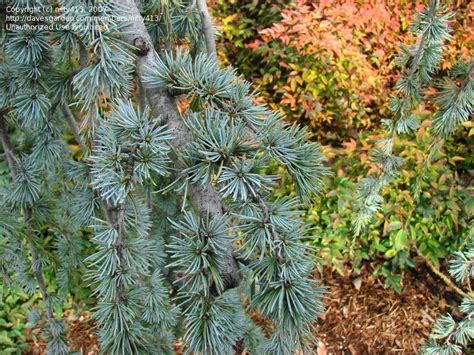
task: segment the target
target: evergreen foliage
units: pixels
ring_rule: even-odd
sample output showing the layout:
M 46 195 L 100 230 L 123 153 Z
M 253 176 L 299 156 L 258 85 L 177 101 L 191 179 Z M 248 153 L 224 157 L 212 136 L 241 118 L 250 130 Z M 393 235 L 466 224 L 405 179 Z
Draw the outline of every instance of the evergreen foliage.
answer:
M 298 219 L 298 205 L 309 202 L 323 187 L 322 178 L 329 174 L 318 144 L 309 141 L 310 135 L 301 126 L 287 126 L 282 116 L 254 103 L 256 92 L 230 68 L 221 68 L 212 54 L 205 52 L 202 17 L 193 0 L 156 0 L 139 2 L 146 26 L 119 19 L 138 12 L 133 1 L 70 1 L 44 1 L 8 1 L 12 5 L 47 5 L 68 15 L 58 19 L 53 31 L 35 27 L 3 33 L 0 70 L 1 90 L 0 136 L 13 181 L 1 192 L 2 207 L 0 222 L 1 243 L 0 264 L 2 272 L 32 294 L 39 288 L 44 303 L 31 310 L 30 325 L 41 325 L 50 354 L 67 354 L 66 327 L 55 307 L 84 281 L 92 288 L 96 303 L 94 311 L 102 353 L 120 354 L 171 353 L 175 334 L 183 334 L 186 353 L 227 354 L 240 341 L 253 353 L 287 354 L 309 346 L 311 326 L 322 311 L 321 299 L 323 290 L 311 276 L 315 257 L 305 243 L 309 233 Z M 269 200 L 269 195 L 276 178 L 263 173 L 262 166 L 273 161 L 286 167 L 296 183 L 299 199 Z M 267 339 L 248 315 L 255 310 L 275 324 L 274 333 Z M 60 286 L 58 294 L 50 294 L 44 274 L 52 275 Z M 189 105 L 176 117 L 176 98 Z M 138 34 L 147 43 L 144 49 L 129 38 Z M 155 108 L 163 101 L 171 102 L 171 110 Z M 133 32 L 134 26 L 145 26 L 149 34 Z M 237 282 L 229 283 L 228 269 Z M 146 68 L 139 64 L 147 57 Z

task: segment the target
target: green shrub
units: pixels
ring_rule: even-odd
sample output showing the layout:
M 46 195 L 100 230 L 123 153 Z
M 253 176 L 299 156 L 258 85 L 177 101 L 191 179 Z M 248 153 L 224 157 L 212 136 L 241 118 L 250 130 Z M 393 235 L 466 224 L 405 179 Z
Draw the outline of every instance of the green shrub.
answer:
M 262 0 L 258 1 L 246 0 L 242 1 L 236 0 L 218 0 L 212 10 L 219 25 L 220 37 L 220 53 L 225 61 L 230 62 L 239 69 L 245 77 L 250 78 L 256 74 L 258 68 L 261 64 L 260 59 L 248 45 L 255 40 L 260 31 L 268 27 L 281 20 L 281 11 L 290 4 L 293 0 Z
M 319 236 L 311 243 L 319 249 L 318 254 L 328 266 L 343 274 L 346 263 L 350 263 L 357 273 L 363 261 L 378 262 L 375 275 L 384 277 L 387 286 L 400 290 L 400 283 L 405 269 L 414 265 L 414 256 L 413 241 L 409 239 L 401 227 L 403 223 L 408 223 L 420 251 L 435 265 L 439 265 L 444 258 L 464 244 L 469 233 L 469 223 L 474 211 L 474 198 L 470 195 L 473 189 L 468 186 L 466 167 L 473 155 L 468 155 L 469 143 L 459 137 L 467 135 L 466 129 L 447 142 L 443 151 L 436 162 L 427 168 L 423 185 L 423 192 L 417 202 L 413 197 L 415 188 L 423 163 L 426 159 L 431 136 L 419 133 L 414 140 L 399 139 L 398 145 L 406 146 L 403 155 L 405 159 L 404 168 L 395 182 L 382 191 L 386 202 L 380 213 L 376 214 L 374 222 L 359 237 L 355 237 L 351 225 L 354 215 L 354 194 L 357 179 L 372 166 L 368 155 L 379 135 L 362 134 L 357 141 L 352 140 L 337 148 L 326 146 L 325 152 L 334 170 L 334 177 L 327 179 L 327 189 L 305 213 L 305 219 L 311 229 L 311 234 Z M 284 178 L 277 195 L 294 195 L 293 187 L 288 179 Z
M 20 354 L 22 350 L 26 349 L 28 345 L 25 337 L 26 317 L 25 315 L 30 308 L 38 299 L 38 294 L 32 297 L 17 287 L 5 283 L 0 285 L 0 354 Z

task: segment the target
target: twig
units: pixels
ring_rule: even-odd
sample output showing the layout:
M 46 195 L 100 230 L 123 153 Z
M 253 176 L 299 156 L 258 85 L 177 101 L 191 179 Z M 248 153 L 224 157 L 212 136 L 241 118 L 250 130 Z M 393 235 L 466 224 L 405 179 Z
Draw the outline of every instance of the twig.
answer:
M 281 240 L 273 225 L 271 222 L 270 210 L 267 201 L 263 197 L 258 191 L 254 191 L 254 195 L 255 199 L 259 206 L 261 210 L 263 215 L 264 223 L 269 228 L 270 238 L 274 241 Z M 250 121 L 246 120 L 246 123 L 249 128 L 254 134 L 258 134 L 259 132 L 258 128 Z M 279 255 L 274 255 L 279 261 L 284 262 L 284 258 Z
M 124 243 L 123 239 L 125 232 L 125 228 L 124 224 L 126 203 L 124 202 L 119 205 L 117 216 L 116 214 L 116 219 L 114 222 L 114 227 L 117 231 L 118 236 L 117 237 L 117 242 L 113 245 L 117 252 L 117 255 L 120 265 L 123 265 L 124 261 L 123 258 L 123 251 Z M 118 286 L 117 284 L 118 291 L 117 289 L 117 301 L 122 304 L 126 298 L 124 286 L 121 280 Z
M 85 46 L 81 40 L 79 39 L 78 38 L 79 46 L 79 63 L 81 68 L 85 68 L 88 64 L 89 60 L 89 54 Z
M 83 154 L 87 151 L 87 147 L 84 142 L 80 134 L 76 119 L 73 113 L 70 109 L 67 103 L 63 103 L 62 106 L 63 111 L 66 117 L 66 119 L 72 131 L 76 141 L 79 145 L 80 149 Z M 101 208 L 107 221 L 111 224 L 113 224 L 114 216 L 112 209 L 104 200 L 100 199 Z M 98 192 L 94 191 L 96 197 Z
M 5 112 L 3 110 L 0 114 L 0 138 L 6 158 L 7 158 L 7 162 L 9 166 L 13 180 L 16 180 L 17 172 L 18 161 L 13 151 L 9 137 L 5 126 L 4 117 Z
M 37 280 L 42 297 L 46 307 L 46 315 L 49 323 L 54 319 L 54 314 L 51 306 L 49 302 L 49 293 L 47 289 L 44 277 L 41 266 L 41 259 L 39 254 L 32 242 L 28 239 L 28 244 L 32 254 L 32 265 L 33 271 Z M 30 205 L 25 208 L 25 219 L 28 224 L 31 219 L 32 214 Z
M 423 309 L 420 310 L 420 311 L 430 322 L 434 323 L 435 321 L 435 319 L 434 319 Z
M 421 252 L 418 247 L 414 243 L 414 247 L 417 253 L 417 254 L 430 269 L 433 273 L 439 277 L 442 281 L 456 293 L 463 298 L 467 298 L 474 302 L 474 294 L 470 293 L 467 293 L 456 285 L 449 277 L 442 272 L 425 256 Z
M 62 109 L 67 121 L 76 141 L 80 147 L 80 148 L 83 152 L 87 152 L 87 148 L 80 134 L 76 119 L 73 112 L 72 112 L 67 103 L 63 103 L 62 105 Z

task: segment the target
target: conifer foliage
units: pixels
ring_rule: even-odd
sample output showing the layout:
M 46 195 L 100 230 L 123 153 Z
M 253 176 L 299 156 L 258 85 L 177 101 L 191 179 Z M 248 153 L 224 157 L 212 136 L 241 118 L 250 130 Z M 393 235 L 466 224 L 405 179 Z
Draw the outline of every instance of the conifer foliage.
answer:
M 0 76 L 0 137 L 12 181 L 1 190 L 0 240 L 0 271 L 31 293 L 40 291 L 43 302 L 32 307 L 30 325 L 41 325 L 50 354 L 67 354 L 66 327 L 56 307 L 81 284 L 90 285 L 96 302 L 93 312 L 103 353 L 117 354 L 170 353 L 176 334 L 184 339 L 186 353 L 228 354 L 240 342 L 252 353 L 286 354 L 309 346 L 311 326 L 321 312 L 322 289 L 311 276 L 315 261 L 304 241 L 310 235 L 298 218 L 298 206 L 307 202 L 323 188 L 322 178 L 329 174 L 319 147 L 302 127 L 286 125 L 282 116 L 254 103 L 255 92 L 233 69 L 219 67 L 213 43 L 213 29 L 205 1 L 171 0 L 23 1 L 10 0 L 8 5 L 34 10 L 34 19 L 14 24 L 23 25 L 2 33 Z M 265 174 L 261 168 L 272 161 L 285 166 L 297 186 L 297 199 L 268 198 L 276 178 Z M 272 335 L 266 338 L 248 315 L 255 310 L 275 324 Z M 53 284 L 59 285 L 54 295 L 47 287 Z M 449 111 L 439 119 L 452 121 Z

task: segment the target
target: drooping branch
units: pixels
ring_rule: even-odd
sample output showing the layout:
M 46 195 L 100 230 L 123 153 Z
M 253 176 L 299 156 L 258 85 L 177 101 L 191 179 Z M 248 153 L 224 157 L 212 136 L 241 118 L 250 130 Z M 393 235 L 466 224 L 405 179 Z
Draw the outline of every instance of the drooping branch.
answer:
M 54 319 L 54 315 L 52 307 L 49 301 L 50 297 L 46 285 L 43 272 L 42 270 L 40 256 L 36 248 L 31 241 L 28 241 L 28 244 L 31 251 L 32 257 L 32 266 L 35 277 L 38 283 L 39 288 L 45 305 L 46 314 L 48 322 L 50 322 Z M 25 218 L 27 222 L 31 219 L 31 210 L 28 206 L 25 211 Z
M 423 53 L 426 49 L 428 33 L 428 31 L 426 31 L 422 33 L 422 34 L 418 48 L 414 57 L 412 65 L 409 71 L 409 75 L 412 76 L 415 74 L 419 67 L 423 56 Z M 437 8 L 438 4 L 438 0 L 431 0 L 429 3 L 429 13 L 428 17 L 431 19 L 433 17 L 435 8 Z
M 126 265 L 123 254 L 124 243 L 124 239 L 126 234 L 125 223 L 125 217 L 126 203 L 124 200 L 118 207 L 112 223 L 117 232 L 117 240 L 113 246 L 117 253 L 117 257 L 121 265 Z M 125 170 L 128 171 L 133 171 L 134 161 L 133 157 L 138 147 L 136 146 L 130 151 L 128 161 L 127 159 Z M 121 303 L 126 300 L 125 290 L 123 285 L 121 282 L 118 286 L 117 301 Z
M 54 317 L 53 309 L 49 301 L 50 297 L 46 285 L 44 275 L 42 269 L 40 256 L 36 248 L 30 239 L 28 239 L 28 245 L 31 251 L 32 259 L 32 268 L 40 290 L 45 306 L 46 314 L 48 323 L 51 323 Z M 12 178 L 15 182 L 17 178 L 19 161 L 13 151 L 9 137 L 5 127 L 4 116 L 5 112 L 3 110 L 0 114 L 0 140 L 4 150 L 11 173 Z M 25 218 L 25 222 L 29 225 L 31 221 L 32 213 L 30 206 L 26 206 L 24 210 Z
M 161 88 L 153 88 L 144 87 L 144 91 L 152 109 L 152 113 L 160 119 L 159 123 L 167 126 L 174 138 L 170 143 L 176 152 L 182 151 L 191 140 L 191 135 L 178 110 L 176 99 L 168 91 L 165 87 Z M 138 48 L 137 54 L 138 58 L 136 64 L 138 76 L 142 79 L 147 67 L 153 65 L 153 58 L 158 54 L 154 51 L 152 42 L 144 24 L 142 21 L 134 21 L 129 23 L 127 30 L 124 35 L 126 42 Z M 190 184 L 189 189 L 189 198 L 201 217 L 205 216 L 209 213 L 211 217 L 220 217 L 226 212 L 218 193 L 212 185 Z M 225 260 L 225 265 L 221 267 L 220 273 L 224 283 L 224 289 L 236 287 L 241 282 L 241 277 L 237 263 L 233 255 L 233 246 L 229 243 Z M 127 16 L 136 19 L 140 17 L 138 8 L 133 0 L 119 0 L 118 2 L 127 9 Z M 180 163 L 177 158 L 173 158 L 175 165 L 180 167 Z
M 67 122 L 75 138 L 75 139 L 79 146 L 82 154 L 85 154 L 88 149 L 81 136 L 80 133 L 75 116 L 66 103 L 62 103 L 62 109 L 64 114 Z M 107 221 L 111 224 L 113 224 L 114 218 L 114 212 L 112 207 L 108 205 L 105 200 L 100 199 L 100 203 L 103 214 Z M 94 193 L 97 197 L 98 195 L 95 190 Z
M 13 180 L 16 180 L 18 162 L 13 150 L 6 128 L 4 120 L 5 111 L 0 111 L 0 138 L 3 148 L 11 173 Z
M 197 0 L 197 5 L 201 20 L 202 24 L 202 30 L 204 35 L 206 46 L 208 53 L 213 59 L 217 60 L 217 53 L 215 40 L 214 29 L 207 5 L 206 0 Z

